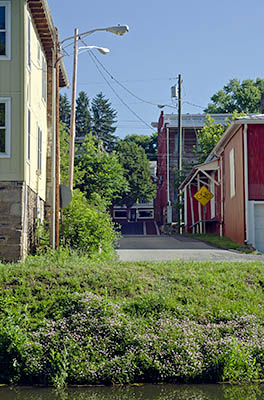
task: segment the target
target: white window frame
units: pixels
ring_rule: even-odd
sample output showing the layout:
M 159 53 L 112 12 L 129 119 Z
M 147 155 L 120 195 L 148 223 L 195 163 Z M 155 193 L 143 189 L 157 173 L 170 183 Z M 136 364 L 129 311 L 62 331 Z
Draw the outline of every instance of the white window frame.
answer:
M 230 197 L 232 200 L 233 196 L 234 198 L 236 193 L 235 182 L 235 153 L 234 148 L 232 148 L 229 153 L 229 157 L 230 181 Z
M 143 219 L 153 219 L 154 217 L 154 210 L 152 209 L 138 209 L 137 212 L 137 218 L 138 220 Z M 140 216 L 141 211 L 142 212 L 149 212 L 152 214 L 149 216 Z
M 126 209 L 122 209 L 124 210 L 114 210 L 113 213 L 113 218 L 116 219 L 127 219 L 127 214 Z M 119 212 L 125 212 L 126 215 L 121 217 L 119 216 L 115 216 L 117 215 L 115 214 Z
M 42 62 L 42 99 L 45 104 L 46 104 L 47 98 L 47 64 L 46 59 L 44 54 L 42 52 L 42 58 L 41 56 Z
M 5 14 L 6 18 L 5 23 L 6 23 L 6 27 L 4 30 L 0 30 L 0 32 L 5 32 L 6 34 L 6 54 L 4 55 L 0 55 L 0 60 L 10 60 L 11 58 L 11 2 L 9 1 L 0 1 L 0 5 L 1 7 L 5 7 Z
M 42 155 L 43 149 L 43 133 L 41 129 L 38 124 L 37 130 L 38 128 L 37 135 L 37 169 L 39 172 L 39 176 L 43 175 L 42 174 L 42 165 L 43 159 Z
M 31 68 L 31 24 L 32 26 L 31 19 L 29 13 L 27 15 L 27 28 L 26 26 L 27 32 L 27 67 L 29 70 L 30 72 Z
M 5 105 L 5 127 L 4 127 L 6 132 L 5 143 L 5 152 L 0 152 L 0 158 L 10 158 L 11 156 L 11 100 L 10 98 L 0 97 L 0 103 L 4 103 Z

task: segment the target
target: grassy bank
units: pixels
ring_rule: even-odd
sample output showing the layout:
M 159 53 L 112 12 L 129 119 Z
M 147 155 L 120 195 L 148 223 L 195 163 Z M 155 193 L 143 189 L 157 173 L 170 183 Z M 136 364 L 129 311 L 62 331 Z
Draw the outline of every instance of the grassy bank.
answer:
M 193 234 L 185 233 L 184 235 L 195 239 L 203 241 L 217 247 L 230 250 L 235 250 L 244 253 L 250 253 L 257 252 L 251 247 L 246 245 L 242 245 L 239 243 L 234 241 L 227 237 L 222 236 L 222 237 L 216 234 Z
M 37 383 L 61 386 L 65 384 L 81 384 L 146 382 L 205 382 L 259 380 L 264 378 L 264 292 L 264 263 L 197 263 L 193 262 L 143 263 L 92 262 L 84 257 L 53 254 L 39 257 L 29 257 L 23 265 L 0 265 L 0 383 L 18 382 L 28 384 Z

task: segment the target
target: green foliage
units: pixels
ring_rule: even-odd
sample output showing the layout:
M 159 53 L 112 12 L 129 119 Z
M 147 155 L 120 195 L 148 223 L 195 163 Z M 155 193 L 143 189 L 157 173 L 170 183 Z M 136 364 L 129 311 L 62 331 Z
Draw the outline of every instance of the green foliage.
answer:
M 90 256 L 98 254 L 102 256 L 108 257 L 113 254 L 113 249 L 117 239 L 117 235 L 112 224 L 110 216 L 107 212 L 104 202 L 100 199 L 99 195 L 94 195 L 90 202 L 86 199 L 85 195 L 78 190 L 73 190 L 73 199 L 69 205 L 64 211 L 64 239 L 66 244 L 69 248 L 83 252 Z
M 147 135 L 141 135 L 137 134 L 127 135 L 123 140 L 124 142 L 135 143 L 144 149 L 148 159 L 151 161 L 153 161 L 157 160 L 157 146 L 158 134 L 156 133 L 151 133 L 153 134 L 149 136 Z
M 205 110 L 205 112 L 213 114 L 214 113 L 233 113 L 234 111 L 248 113 L 260 113 L 260 109 L 261 95 L 264 91 L 264 80 L 261 78 L 257 78 L 255 81 L 251 79 L 243 80 L 242 82 L 238 79 L 232 79 L 225 85 L 223 89 L 219 91 L 211 97 L 212 102 Z
M 162 382 L 179 383 L 232 381 L 237 382 L 259 380 L 264 379 L 264 361 L 263 326 L 264 310 L 262 306 L 264 299 L 263 286 L 264 278 L 263 263 L 200 263 L 179 261 L 166 263 L 142 263 L 94 262 L 86 256 L 65 250 L 60 252 L 48 252 L 41 256 L 29 256 L 24 264 L 0 264 L 0 383 L 35 384 L 51 384 L 60 387 L 70 384 L 99 384 L 145 382 Z
M 91 107 L 92 113 L 92 132 L 98 140 L 103 142 L 104 148 L 108 151 L 112 151 L 117 137 L 112 134 L 116 131 L 116 127 L 112 126 L 116 123 L 117 112 L 111 107 L 111 103 L 106 99 L 102 93 L 99 93 L 92 101 Z
M 76 137 L 83 137 L 89 133 L 90 133 L 91 129 L 91 115 L 89 105 L 89 99 L 87 95 L 84 91 L 80 91 L 76 102 Z
M 231 123 L 233 121 L 237 118 L 246 114 L 242 113 L 237 113 L 235 110 L 231 118 L 226 118 L 225 124 L 217 123 L 214 120 L 210 115 L 207 115 L 207 120 L 206 120 L 203 128 L 198 131 L 198 146 L 195 146 L 194 151 L 197 154 L 199 163 L 203 163 L 214 148 L 224 133 L 227 128 Z
M 225 125 L 220 123 L 216 123 L 213 118 L 209 115 L 207 115 L 207 119 L 202 129 L 198 131 L 198 145 L 193 149 L 198 157 L 198 162 L 203 163 L 220 139 L 225 131 L 227 127 L 230 123 L 227 121 Z
M 71 108 L 71 107 L 70 103 L 66 94 L 62 95 L 60 93 L 59 98 L 59 111 L 60 121 L 65 124 L 65 125 L 68 129 L 70 126 Z
M 227 249 L 237 250 L 246 253 L 251 253 L 254 251 L 251 247 L 244 245 L 244 246 L 239 243 L 232 241 L 230 238 L 226 237 L 220 237 L 219 235 L 215 234 L 211 234 L 207 233 L 209 234 L 184 234 L 187 236 L 210 243 L 215 246 L 222 248 Z
M 76 177 L 77 187 L 86 194 L 87 198 L 90 199 L 93 193 L 99 194 L 107 203 L 109 205 L 113 202 L 121 198 L 123 194 L 128 190 L 128 183 L 124 176 L 124 170 L 119 162 L 116 153 L 110 154 L 98 147 L 95 140 L 92 135 L 87 135 L 79 148 L 76 160 Z
M 118 150 L 118 154 L 119 160 L 124 169 L 124 175 L 128 182 L 129 186 L 129 191 L 123 195 L 122 199 L 122 203 L 127 205 L 128 208 L 139 199 L 144 202 L 152 200 L 155 196 L 156 190 L 156 186 L 152 182 L 151 178 L 151 174 L 149 166 L 149 162 L 145 153 L 144 149 L 133 142 L 123 141 L 119 143 Z
M 66 185 L 68 184 L 69 164 L 69 144 L 70 136 L 68 132 L 68 129 L 64 123 L 60 122 L 60 173 L 61 183 Z

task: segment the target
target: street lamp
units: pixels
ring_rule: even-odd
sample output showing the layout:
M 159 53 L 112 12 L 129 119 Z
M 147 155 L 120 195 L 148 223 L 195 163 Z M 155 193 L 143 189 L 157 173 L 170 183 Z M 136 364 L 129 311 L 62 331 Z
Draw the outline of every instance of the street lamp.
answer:
M 74 50 L 73 73 L 72 95 L 71 114 L 70 161 L 69 162 L 69 188 L 73 190 L 73 179 L 74 157 L 75 131 L 75 113 L 76 91 L 77 68 L 78 48 L 78 40 L 97 31 L 106 31 L 121 36 L 129 31 L 128 25 L 118 25 L 104 28 L 98 28 L 79 34 L 77 29 L 75 29 L 74 36 L 68 37 L 59 42 L 57 29 L 56 31 L 56 49 L 54 69 L 55 69 L 55 79 L 56 115 L 54 139 L 55 144 L 54 149 L 54 184 L 52 200 L 52 208 L 53 212 L 52 221 L 52 228 L 51 235 L 52 247 L 58 249 L 59 247 L 59 219 L 60 197 L 60 155 L 59 149 L 60 145 L 59 130 L 59 62 L 63 56 L 60 53 L 63 43 L 74 38 Z M 102 48 L 97 46 L 86 46 L 81 49 L 88 48 L 93 48 L 104 54 L 108 53 L 109 49 Z
M 72 92 L 71 112 L 70 133 L 69 163 L 69 187 L 72 191 L 73 187 L 73 178 L 74 162 L 75 140 L 75 133 L 76 103 L 76 95 L 77 73 L 78 50 L 86 48 L 87 49 L 95 49 L 104 54 L 109 53 L 109 49 L 104 48 L 96 46 L 85 46 L 78 49 L 78 40 L 86 36 L 98 31 L 104 31 L 112 33 L 121 36 L 129 31 L 128 25 L 118 25 L 104 28 L 99 28 L 95 29 L 79 34 L 77 27 L 74 32 L 74 36 L 67 38 L 60 42 L 60 46 L 61 45 L 68 40 L 74 39 L 74 50 L 73 69 Z

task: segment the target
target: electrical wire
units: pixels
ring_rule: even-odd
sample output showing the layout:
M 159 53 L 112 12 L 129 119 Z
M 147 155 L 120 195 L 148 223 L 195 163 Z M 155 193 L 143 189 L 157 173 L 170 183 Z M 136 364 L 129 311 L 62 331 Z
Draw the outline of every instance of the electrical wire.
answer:
M 159 107 L 159 104 L 151 102 L 140 97 L 136 95 L 119 81 L 109 72 L 98 58 L 94 53 L 92 53 L 94 58 L 101 67 L 110 78 L 124 90 L 127 92 L 132 96 L 138 100 L 147 104 L 153 105 Z M 86 43 L 82 40 L 80 41 L 84 42 L 82 43 L 86 45 Z
M 150 125 L 145 121 L 133 110 L 127 104 L 116 91 L 113 87 L 107 80 L 102 72 L 96 63 L 96 62 L 94 59 L 95 57 L 92 51 L 88 49 L 88 54 L 94 63 L 98 71 L 107 84 L 111 89 L 117 97 L 128 110 L 139 120 L 150 129 L 154 132 L 153 127 Z M 85 44 L 86 46 L 85 42 L 81 41 Z

